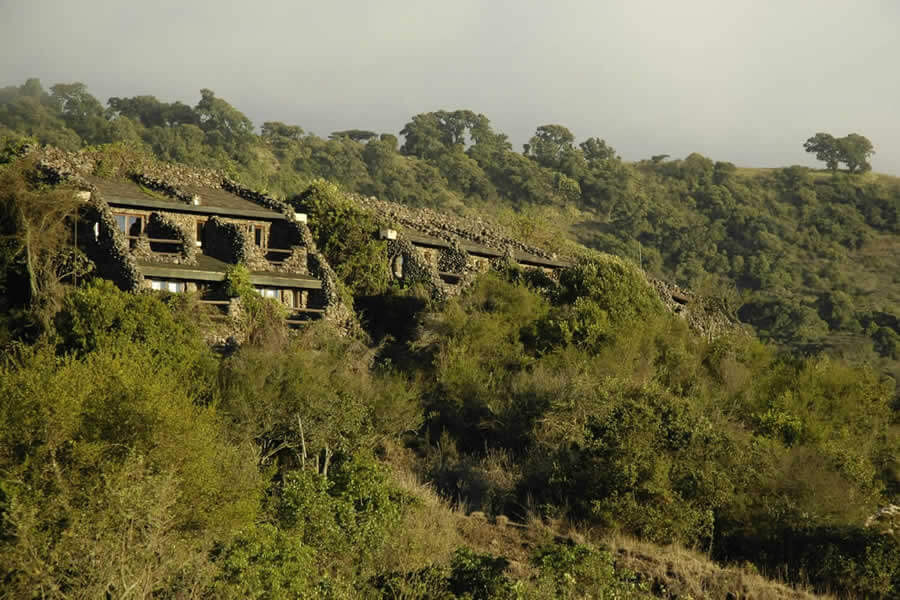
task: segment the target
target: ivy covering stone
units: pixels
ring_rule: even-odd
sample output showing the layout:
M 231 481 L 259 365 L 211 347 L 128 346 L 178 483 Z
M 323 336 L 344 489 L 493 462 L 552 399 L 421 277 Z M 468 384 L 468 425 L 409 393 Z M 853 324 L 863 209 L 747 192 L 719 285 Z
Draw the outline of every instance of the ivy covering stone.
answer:
M 125 236 L 120 230 L 109 206 L 98 191 L 93 190 L 89 202 L 88 217 L 97 221 L 97 240 L 88 256 L 97 264 L 97 271 L 100 276 L 112 280 L 121 289 L 125 291 L 137 291 L 142 287 L 144 279 L 130 250 L 128 241 Z
M 398 272 L 404 283 L 410 285 L 417 284 L 424 284 L 429 290 L 432 300 L 443 300 L 447 295 L 444 285 L 435 266 L 407 239 L 399 235 L 397 239 L 388 241 L 388 254 L 389 260 L 396 277 Z M 394 269 L 394 264 L 399 260 L 399 269 Z

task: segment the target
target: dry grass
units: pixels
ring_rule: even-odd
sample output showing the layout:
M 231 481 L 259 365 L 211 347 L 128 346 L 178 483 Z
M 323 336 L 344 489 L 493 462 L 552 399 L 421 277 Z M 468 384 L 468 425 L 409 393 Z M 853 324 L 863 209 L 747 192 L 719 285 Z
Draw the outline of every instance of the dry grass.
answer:
M 868 182 L 880 181 L 884 183 L 900 183 L 900 177 L 884 173 L 870 172 L 856 175 L 859 181 Z M 736 171 L 737 176 L 751 177 L 770 174 L 782 169 L 784 167 L 738 167 Z M 831 170 L 823 169 L 817 169 L 811 166 L 809 174 L 814 179 L 824 179 L 832 176 Z M 846 175 L 846 170 L 842 170 Z
M 659 546 L 642 542 L 620 535 L 604 537 L 603 542 L 616 556 L 616 566 L 630 569 L 650 579 L 658 586 L 666 588 L 668 597 L 691 598 L 744 598 L 758 600 L 812 600 L 816 598 L 830 598 L 830 596 L 818 596 L 768 579 L 756 572 L 754 567 L 721 566 L 711 561 L 701 554 L 678 546 Z
M 466 545 L 478 551 L 505 556 L 510 562 L 508 572 L 511 577 L 526 580 L 538 574 L 528 560 L 539 546 L 552 540 L 563 538 L 576 542 L 605 547 L 613 554 L 617 570 L 626 568 L 652 583 L 652 587 L 664 598 L 725 598 L 767 600 L 812 600 L 831 597 L 817 595 L 768 579 L 757 572 L 753 566 L 720 566 L 701 554 L 678 546 L 657 546 L 620 535 L 599 536 L 564 522 L 549 524 L 533 517 L 527 524 L 502 523 L 503 519 L 490 521 L 477 512 L 458 521 L 458 530 Z
M 468 513 L 465 506 L 455 508 L 439 496 L 432 486 L 423 482 L 414 470 L 414 458 L 410 452 L 397 446 L 388 446 L 383 458 L 389 466 L 394 484 L 417 501 L 394 533 L 376 567 L 379 572 L 418 570 L 429 565 L 447 564 L 456 548 L 466 546 L 478 552 L 506 557 L 510 562 L 507 575 L 517 580 L 530 580 L 538 574 L 529 561 L 537 547 L 562 538 L 609 549 L 615 559 L 616 568 L 633 571 L 646 580 L 665 598 L 724 598 L 766 600 L 813 600 L 830 596 L 819 596 L 768 579 L 752 566 L 720 566 L 702 554 L 676 545 L 658 546 L 615 534 L 603 534 L 563 520 L 550 522 L 533 515 L 524 523 L 513 523 L 503 516 L 491 518 L 479 511 Z M 485 461 L 496 468 L 505 463 L 502 456 Z
M 377 572 L 406 571 L 417 570 L 433 564 L 443 564 L 448 562 L 454 550 L 465 543 L 459 533 L 458 526 L 465 517 L 437 494 L 431 485 L 423 482 L 410 466 L 411 457 L 406 450 L 390 444 L 385 450 L 385 461 L 389 465 L 392 483 L 400 490 L 414 499 L 414 506 L 406 512 L 402 521 L 392 535 L 376 564 Z

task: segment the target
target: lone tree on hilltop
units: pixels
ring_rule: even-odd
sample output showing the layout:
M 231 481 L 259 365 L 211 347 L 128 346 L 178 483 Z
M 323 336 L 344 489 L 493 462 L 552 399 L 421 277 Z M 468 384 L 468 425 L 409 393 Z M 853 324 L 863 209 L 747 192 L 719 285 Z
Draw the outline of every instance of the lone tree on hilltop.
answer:
M 840 163 L 846 164 L 849 173 L 863 173 L 872 169 L 868 159 L 875 152 L 870 140 L 859 134 L 853 133 L 841 138 L 836 138 L 830 134 L 819 132 L 805 141 L 804 148 L 807 152 L 815 154 L 817 159 L 825 162 L 828 169 L 835 173 Z
M 872 169 L 868 159 L 874 152 L 874 148 L 870 140 L 860 134 L 852 133 L 838 140 L 841 153 L 841 161 L 846 164 L 850 173 L 861 172 L 866 172 Z

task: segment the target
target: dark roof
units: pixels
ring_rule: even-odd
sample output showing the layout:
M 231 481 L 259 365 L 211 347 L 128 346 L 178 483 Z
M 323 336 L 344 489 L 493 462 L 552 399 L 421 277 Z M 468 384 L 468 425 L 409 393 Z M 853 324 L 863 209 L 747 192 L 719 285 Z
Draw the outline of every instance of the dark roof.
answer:
M 145 277 L 154 277 L 178 279 L 193 281 L 223 281 L 225 273 L 230 265 L 222 261 L 206 255 L 198 255 L 196 265 L 191 265 L 137 261 L 138 268 Z M 321 281 L 311 276 L 298 274 L 266 271 L 252 271 L 250 279 L 251 284 L 287 288 L 321 289 Z
M 516 250 L 513 253 L 517 262 L 527 265 L 555 268 L 571 267 L 571 263 L 566 262 L 555 259 L 550 259 Z M 422 234 L 406 228 L 402 234 L 415 245 L 437 248 L 450 248 L 451 244 L 446 240 Z M 498 258 L 504 255 L 500 250 L 465 240 L 459 240 L 459 247 L 472 255 L 490 258 Z
M 215 215 L 269 219 L 284 219 L 283 215 L 221 189 L 194 186 L 182 188 L 186 193 L 199 195 L 201 199 L 200 205 L 196 206 L 175 199 L 161 192 L 150 191 L 131 181 L 116 181 L 90 176 L 85 178 L 97 188 L 106 202 L 111 205 L 148 209 L 155 209 L 196 214 Z

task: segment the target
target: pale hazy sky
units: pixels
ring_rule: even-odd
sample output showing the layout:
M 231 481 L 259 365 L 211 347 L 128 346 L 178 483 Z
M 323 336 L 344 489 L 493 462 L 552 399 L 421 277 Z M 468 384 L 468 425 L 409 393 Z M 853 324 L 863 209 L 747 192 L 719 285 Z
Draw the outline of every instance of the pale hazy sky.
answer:
M 749 167 L 817 163 L 802 151 L 802 141 L 820 130 L 839 135 L 858 131 L 875 143 L 874 170 L 900 175 L 900 0 L 552 0 L 322 0 L 230 0 L 0 0 L 0 86 L 23 83 L 27 77 L 39 77 L 46 87 L 58 82 L 83 81 L 103 103 L 110 96 L 154 95 L 163 100 L 196 104 L 200 88 L 208 87 L 248 115 L 257 126 L 267 120 L 281 120 L 324 136 L 335 129 L 360 128 L 397 133 L 413 114 L 440 109 L 468 108 L 488 115 L 495 129 L 507 133 L 518 150 L 539 124 L 559 123 L 571 128 L 579 141 L 592 135 L 604 138 L 630 161 L 665 152 L 680 158 L 694 151 Z

